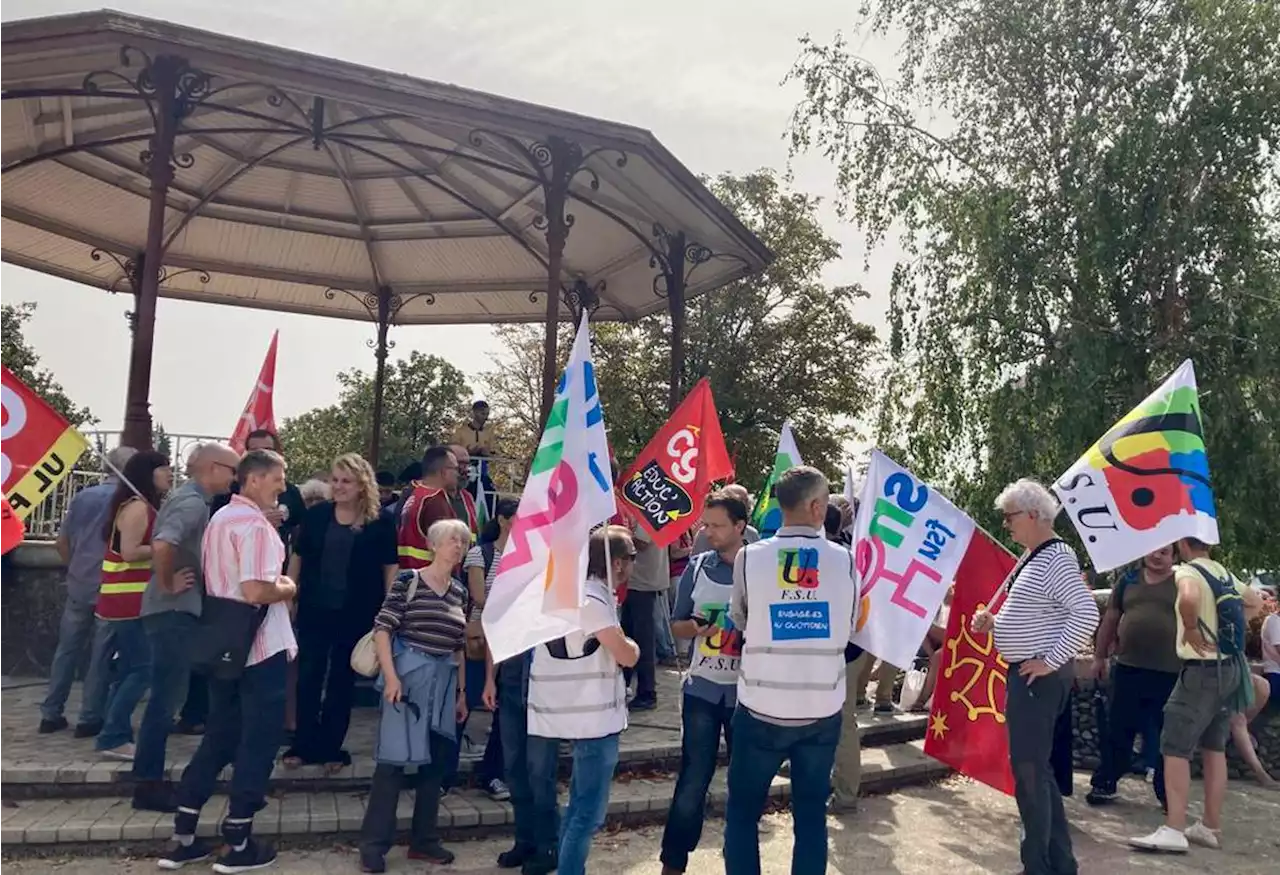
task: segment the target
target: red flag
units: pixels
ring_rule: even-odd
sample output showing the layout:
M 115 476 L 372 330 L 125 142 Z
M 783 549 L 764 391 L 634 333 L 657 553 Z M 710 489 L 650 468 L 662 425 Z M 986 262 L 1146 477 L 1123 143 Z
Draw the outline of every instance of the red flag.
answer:
M 273 336 L 256 383 L 251 393 L 241 416 L 237 423 L 230 439 L 230 447 L 243 454 L 248 436 L 252 431 L 264 429 L 273 433 L 277 431 L 274 416 L 273 395 L 275 375 L 278 335 L 278 330 Z
M 1005 714 L 1007 665 L 996 651 L 991 633 L 976 635 L 969 630 L 970 619 L 985 606 L 1016 564 L 1016 558 L 979 528 L 973 535 L 958 568 L 939 674 L 924 747 L 926 753 L 972 778 L 1012 796 L 1013 788 Z
M 0 554 L 6 554 L 21 543 L 25 534 L 25 526 L 22 520 L 16 515 L 7 498 L 0 499 L 0 550 Z
M 733 473 L 709 382 L 705 377 L 691 391 L 665 424 L 655 435 L 623 477 L 620 496 L 623 506 L 651 535 L 655 545 L 664 548 L 679 538 L 699 518 L 711 483 Z
M 25 519 L 71 471 L 73 466 L 88 447 L 87 441 L 58 413 L 7 368 L 0 368 L 2 375 L 3 420 L 0 426 L 0 465 L 3 495 L 10 509 L 18 519 Z

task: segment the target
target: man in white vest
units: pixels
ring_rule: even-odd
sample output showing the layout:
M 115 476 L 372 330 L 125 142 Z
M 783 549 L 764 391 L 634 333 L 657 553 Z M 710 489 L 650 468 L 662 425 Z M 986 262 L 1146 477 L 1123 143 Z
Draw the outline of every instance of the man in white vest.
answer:
M 592 837 L 605 820 L 612 778 L 619 756 L 619 734 L 627 728 L 626 688 L 621 668 L 634 666 L 639 657 L 639 646 L 621 631 L 613 587 L 627 583 L 637 553 L 629 531 L 620 525 L 597 528 L 589 540 L 585 604 L 582 609 L 580 630 L 535 648 L 529 678 L 527 713 L 527 757 L 538 854 L 522 863 L 523 875 L 543 875 L 558 870 L 563 875 L 584 875 Z M 558 816 L 557 779 L 558 752 L 562 740 L 571 742 L 573 763 L 570 796 L 561 829 Z
M 742 634 L 728 617 L 735 560 L 743 545 L 749 510 L 742 500 L 726 491 L 716 494 L 706 501 L 702 517 L 704 536 L 711 550 L 692 556 L 679 581 L 671 631 L 678 637 L 693 639 L 682 701 L 682 752 L 680 769 L 662 840 L 662 875 L 678 875 L 686 870 L 690 853 L 697 848 L 704 822 L 707 793 L 717 765 L 722 731 L 727 745 L 732 746 L 731 719 L 737 702 L 737 686 Z
M 846 684 L 845 648 L 856 625 L 857 591 L 852 552 L 825 537 L 823 526 L 828 504 L 829 482 L 818 470 L 801 465 L 782 474 L 774 487 L 784 521 L 775 536 L 743 548 L 735 560 L 730 616 L 735 626 L 744 630 L 737 709 L 732 722 L 734 744 L 729 765 L 724 854 L 727 875 L 760 875 L 758 823 L 773 779 L 784 761 L 789 761 L 794 832 L 792 875 L 823 875 L 827 870 L 826 807 L 835 752 L 840 736 Z

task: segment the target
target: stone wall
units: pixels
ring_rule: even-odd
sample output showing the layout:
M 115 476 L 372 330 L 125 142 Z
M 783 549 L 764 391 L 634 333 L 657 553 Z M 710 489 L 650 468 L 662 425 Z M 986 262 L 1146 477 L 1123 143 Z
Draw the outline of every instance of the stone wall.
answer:
M 1078 661 L 1078 675 L 1072 695 L 1073 726 L 1074 734 L 1073 758 L 1077 769 L 1093 770 L 1097 765 L 1099 754 L 1098 724 L 1096 715 L 1095 692 L 1099 690 L 1106 694 L 1108 685 L 1086 676 L 1091 660 Z M 1280 703 L 1272 701 L 1250 726 L 1250 731 L 1258 738 L 1258 758 L 1274 777 L 1280 779 Z M 1229 742 L 1227 753 L 1230 774 L 1233 779 L 1251 779 L 1251 773 Z M 1193 774 L 1199 778 L 1200 766 L 1198 758 L 1193 761 Z
M 56 646 L 62 609 L 65 600 L 64 569 L 53 542 L 27 541 L 5 556 L 0 575 L 0 669 L 5 676 L 47 676 Z

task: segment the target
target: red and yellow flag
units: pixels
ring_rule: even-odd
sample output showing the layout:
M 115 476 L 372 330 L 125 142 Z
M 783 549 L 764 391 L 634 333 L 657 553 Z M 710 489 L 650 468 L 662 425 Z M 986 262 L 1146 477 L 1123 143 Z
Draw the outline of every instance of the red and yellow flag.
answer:
M 1008 666 L 996 650 L 991 633 L 975 634 L 968 628 L 973 615 L 983 608 L 1016 564 L 1016 558 L 979 528 L 974 533 L 957 569 L 941 664 L 925 741 L 925 752 L 972 778 L 1012 796 L 1013 788 L 1005 713 Z
M 23 520 L 49 495 L 57 484 L 69 474 L 77 460 L 88 448 L 87 440 L 60 415 L 7 368 L 1 367 L 3 409 L 0 427 L 0 472 L 2 476 L 4 496 L 18 520 Z
M 631 468 L 620 480 L 620 503 L 650 534 L 655 545 L 663 548 L 674 542 L 699 519 L 711 484 L 733 474 L 709 381 L 705 377 L 696 385 L 636 459 Z

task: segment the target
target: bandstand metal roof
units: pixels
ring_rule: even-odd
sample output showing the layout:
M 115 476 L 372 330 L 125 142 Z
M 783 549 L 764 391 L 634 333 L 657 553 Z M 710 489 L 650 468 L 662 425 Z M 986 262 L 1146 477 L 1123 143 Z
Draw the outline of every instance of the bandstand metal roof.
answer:
M 180 73 L 180 117 L 172 154 L 173 176 L 164 199 L 159 296 L 370 321 L 378 318 L 372 295 L 390 289 L 390 324 L 540 322 L 548 316 L 548 186 L 559 171 L 567 175 L 562 291 L 583 280 L 599 298 L 595 319 L 631 320 L 667 308 L 661 269 L 671 236 L 683 233 L 687 299 L 763 268 L 773 256 L 649 131 L 456 87 L 125 14 L 104 11 L 3 24 L 2 206 L 0 235 L 4 261 L 111 291 L 131 291 L 130 273 L 145 247 L 149 221 L 149 145 L 158 123 L 151 69 L 155 59 L 174 56 L 190 64 Z M 573 315 L 567 299 L 560 317 Z

